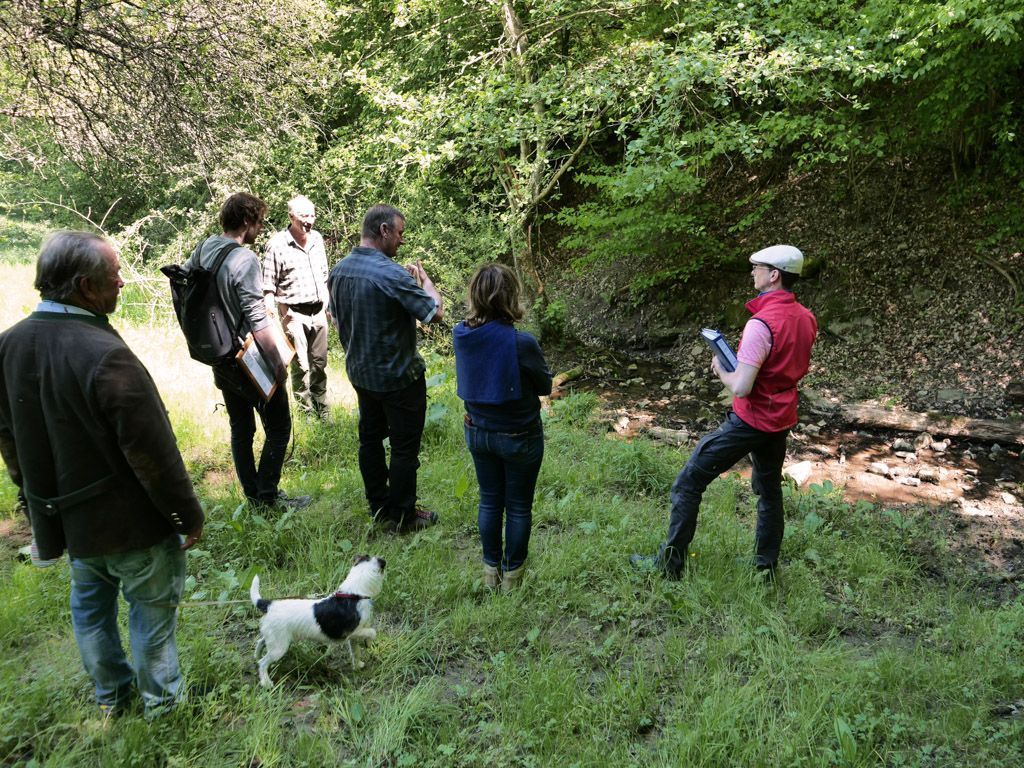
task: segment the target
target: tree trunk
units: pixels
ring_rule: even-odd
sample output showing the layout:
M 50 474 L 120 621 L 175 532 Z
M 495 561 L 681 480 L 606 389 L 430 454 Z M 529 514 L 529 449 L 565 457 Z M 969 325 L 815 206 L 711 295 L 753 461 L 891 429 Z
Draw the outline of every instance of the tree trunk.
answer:
M 834 418 L 838 417 L 844 424 L 910 432 L 927 432 L 931 434 L 989 442 L 1024 444 L 1024 427 L 1019 421 L 970 418 L 966 417 L 921 413 L 863 403 L 845 404 L 831 404 L 810 394 L 807 398 L 811 412 Z

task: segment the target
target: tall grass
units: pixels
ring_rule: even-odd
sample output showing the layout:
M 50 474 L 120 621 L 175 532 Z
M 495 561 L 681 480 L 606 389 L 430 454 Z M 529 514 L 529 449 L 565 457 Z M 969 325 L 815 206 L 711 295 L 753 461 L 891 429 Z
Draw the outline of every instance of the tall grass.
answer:
M 759 583 L 742 561 L 751 553 L 755 503 L 747 484 L 730 476 L 714 482 L 707 493 L 687 578 L 675 584 L 636 574 L 626 565 L 629 552 L 652 551 L 665 531 L 668 489 L 687 452 L 638 440 L 622 443 L 588 419 L 594 399 L 571 395 L 546 418 L 546 455 L 538 486 L 527 580 L 519 592 L 498 596 L 482 590 L 476 523 L 477 484 L 461 438 L 461 414 L 448 361 L 432 357 L 431 421 L 422 442 L 421 502 L 442 514 L 438 527 L 397 539 L 369 525 L 357 464 L 356 418 L 336 389 L 331 423 L 296 421 L 294 449 L 285 468 L 284 487 L 314 494 L 315 504 L 296 514 L 261 515 L 243 506 L 231 472 L 226 423 L 205 369 L 186 365 L 177 335 L 152 327 L 125 329 L 165 394 L 183 451 L 209 515 L 204 540 L 190 553 L 186 600 L 245 600 L 252 575 L 259 572 L 265 595 L 321 595 L 337 587 L 356 552 L 385 556 L 389 573 L 376 607 L 379 637 L 365 653 L 366 669 L 352 671 L 340 649 L 298 642 L 274 668 L 275 689 L 260 689 L 252 656 L 258 618 L 248 605 L 183 606 L 179 632 L 180 657 L 191 685 L 205 690 L 162 720 L 147 724 L 137 713 L 106 724 L 95 713 L 69 625 L 67 566 L 40 571 L 18 560 L 6 537 L 0 543 L 0 762 L 41 766 L 594 766 L 599 765 L 890 766 L 1021 765 L 1024 720 L 991 715 L 992 706 L 1024 697 L 1020 644 L 1024 631 L 1024 604 L 999 601 L 972 565 L 957 563 L 948 553 L 944 510 L 891 510 L 844 502 L 840 490 L 826 486 L 788 492 L 782 585 L 775 589 Z M 14 493 L 5 477 L 0 497 L 9 509 Z M 338 359 L 332 358 L 332 387 L 343 380 Z

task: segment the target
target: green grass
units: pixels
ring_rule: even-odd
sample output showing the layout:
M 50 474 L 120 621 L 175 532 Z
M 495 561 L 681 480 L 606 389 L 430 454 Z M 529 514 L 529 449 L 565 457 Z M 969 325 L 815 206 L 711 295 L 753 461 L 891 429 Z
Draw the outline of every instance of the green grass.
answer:
M 48 222 L 35 219 L 29 220 L 14 216 L 0 214 L 0 264 L 33 264 L 39 252 L 40 245 L 44 236 L 53 228 Z
M 206 536 L 189 557 L 188 599 L 244 600 L 253 573 L 260 572 L 264 595 L 321 595 L 337 587 L 355 553 L 370 552 L 388 559 L 386 588 L 375 603 L 379 632 L 362 671 L 352 672 L 342 650 L 299 641 L 273 669 L 274 690 L 259 688 L 252 654 L 258 617 L 249 605 L 182 608 L 178 648 L 188 679 L 212 691 L 153 724 L 135 714 L 104 725 L 94 712 L 69 625 L 67 566 L 41 571 L 15 561 L 11 546 L 0 553 L 0 763 L 42 766 L 602 766 L 606 765 L 889 766 L 1019 765 L 1024 757 L 1024 720 L 990 715 L 992 705 L 1024 697 L 1020 645 L 1024 630 L 1024 603 L 997 601 L 972 564 L 958 565 L 948 552 L 942 514 L 932 510 L 884 510 L 864 503 L 850 505 L 830 486 L 788 493 L 784 577 L 779 589 L 763 586 L 737 560 L 751 553 L 755 501 L 746 482 L 731 477 L 715 481 L 705 498 L 688 577 L 674 584 L 632 573 L 628 553 L 653 550 L 665 530 L 668 489 L 686 453 L 640 440 L 622 443 L 586 420 L 594 400 L 578 395 L 557 403 L 547 423 L 546 455 L 538 486 L 528 579 L 518 593 L 495 596 L 482 591 L 475 519 L 476 481 L 461 436 L 461 410 L 446 361 L 434 358 L 431 373 L 447 375 L 431 392 L 432 418 L 423 440 L 420 497 L 443 517 L 439 527 L 398 539 L 374 532 L 367 520 L 357 466 L 356 417 L 336 407 L 332 425 L 297 422 L 294 452 L 285 468 L 285 488 L 315 494 L 315 505 L 298 513 L 267 519 L 244 508 L 230 477 L 228 445 L 211 445 L 202 425 L 169 402 L 184 453 L 208 510 Z M 0 497 L 9 507 L 14 495 L 7 481 Z

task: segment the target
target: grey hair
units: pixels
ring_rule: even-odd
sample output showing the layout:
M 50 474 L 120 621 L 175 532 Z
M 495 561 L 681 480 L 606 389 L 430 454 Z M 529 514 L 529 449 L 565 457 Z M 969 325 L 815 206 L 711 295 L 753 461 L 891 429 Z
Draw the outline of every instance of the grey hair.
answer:
M 307 204 L 315 210 L 315 207 L 312 201 L 304 195 L 299 194 L 292 198 L 288 202 L 288 214 L 295 214 L 295 209 L 300 204 Z
M 34 285 L 43 299 L 64 302 L 73 297 L 82 278 L 102 279 L 108 267 L 102 247 L 107 244 L 105 239 L 93 233 L 77 231 L 58 231 L 49 235 L 44 241 L 37 261 L 36 276 Z

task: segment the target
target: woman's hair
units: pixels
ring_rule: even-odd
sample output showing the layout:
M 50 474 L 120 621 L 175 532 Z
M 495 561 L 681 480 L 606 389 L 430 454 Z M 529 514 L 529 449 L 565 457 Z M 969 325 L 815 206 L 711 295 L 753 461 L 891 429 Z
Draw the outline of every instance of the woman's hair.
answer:
M 470 279 L 468 290 L 468 300 L 469 314 L 465 323 L 472 328 L 478 327 L 489 321 L 498 320 L 513 323 L 522 319 L 525 312 L 520 300 L 521 286 L 516 274 L 507 266 L 497 263 L 491 263 L 479 267 Z

